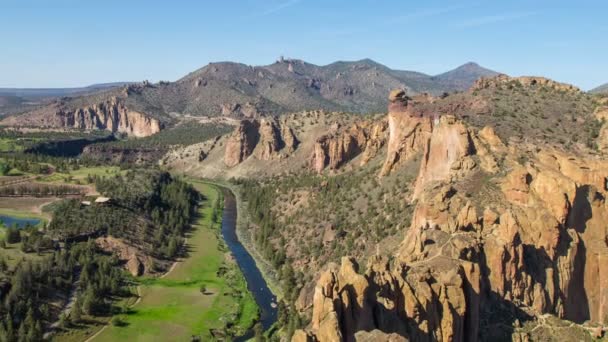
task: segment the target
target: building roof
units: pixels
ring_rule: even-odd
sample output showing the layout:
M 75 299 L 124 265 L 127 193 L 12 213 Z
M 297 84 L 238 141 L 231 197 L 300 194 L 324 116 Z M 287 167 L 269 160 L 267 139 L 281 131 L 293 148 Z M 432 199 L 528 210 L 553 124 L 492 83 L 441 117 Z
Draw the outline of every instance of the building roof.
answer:
M 95 201 L 95 203 L 105 203 L 111 200 L 109 199 L 111 198 L 105 197 L 100 197 L 102 196 L 98 197 Z

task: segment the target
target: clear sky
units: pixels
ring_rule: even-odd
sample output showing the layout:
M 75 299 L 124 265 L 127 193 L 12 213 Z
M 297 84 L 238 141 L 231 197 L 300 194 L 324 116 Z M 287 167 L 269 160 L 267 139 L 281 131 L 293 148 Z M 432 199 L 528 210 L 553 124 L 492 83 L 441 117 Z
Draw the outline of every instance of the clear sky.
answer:
M 0 87 L 66 87 L 113 81 L 174 80 L 211 62 L 230 60 L 252 65 L 271 64 L 281 55 L 323 65 L 338 60 L 354 60 L 370 58 L 393 68 L 437 74 L 472 60 L 486 67 L 513 75 L 541 75 L 589 89 L 608 81 L 608 0 L 488 0 L 484 1 L 330 0 L 224 0 L 220 1 L 138 0 L 0 0 Z

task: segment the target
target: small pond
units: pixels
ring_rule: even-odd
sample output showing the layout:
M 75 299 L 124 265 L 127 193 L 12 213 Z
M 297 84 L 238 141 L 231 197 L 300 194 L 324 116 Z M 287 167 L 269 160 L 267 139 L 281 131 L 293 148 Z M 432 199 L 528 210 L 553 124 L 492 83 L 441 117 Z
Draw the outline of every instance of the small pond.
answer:
M 12 227 L 16 225 L 18 229 L 19 228 L 22 228 L 29 224 L 33 226 L 34 226 L 40 223 L 41 221 L 40 219 L 32 218 L 24 218 L 2 215 L 0 215 L 0 223 L 1 223 L 6 227 Z

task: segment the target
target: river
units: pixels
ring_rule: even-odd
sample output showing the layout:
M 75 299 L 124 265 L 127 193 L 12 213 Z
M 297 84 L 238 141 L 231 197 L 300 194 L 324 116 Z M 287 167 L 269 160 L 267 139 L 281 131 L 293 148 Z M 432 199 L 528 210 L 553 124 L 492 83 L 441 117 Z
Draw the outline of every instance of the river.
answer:
M 248 289 L 253 295 L 260 310 L 260 321 L 265 331 L 271 327 L 277 320 L 276 298 L 269 288 L 256 264 L 254 259 L 243 246 L 238 239 L 236 231 L 237 213 L 236 199 L 231 191 L 222 187 L 224 195 L 224 206 L 222 222 L 222 235 L 228 247 L 231 251 L 246 280 Z M 254 336 L 253 330 L 249 330 L 245 335 L 235 338 L 235 342 L 246 341 Z

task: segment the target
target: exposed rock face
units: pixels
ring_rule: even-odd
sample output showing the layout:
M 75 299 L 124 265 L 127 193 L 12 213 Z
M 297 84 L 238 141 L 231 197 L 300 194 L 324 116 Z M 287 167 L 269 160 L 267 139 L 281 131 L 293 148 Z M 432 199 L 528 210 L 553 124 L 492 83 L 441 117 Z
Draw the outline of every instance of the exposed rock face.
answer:
M 253 151 L 259 140 L 259 130 L 258 132 L 259 124 L 255 121 L 243 120 L 235 131 L 231 135 L 226 144 L 224 163 L 230 167 L 234 167 L 243 161 L 252 154 Z
M 263 118 L 259 120 L 243 120 L 227 141 L 224 158 L 224 163 L 230 167 L 236 166 L 253 154 L 257 158 L 261 160 L 271 160 L 279 157 L 279 152 L 285 151 L 287 153 L 293 152 L 297 147 L 298 141 L 290 127 L 284 124 L 280 124 L 277 120 L 270 118 Z
M 470 336 L 465 336 L 465 299 L 464 270 L 454 269 L 449 270 L 407 269 L 405 264 L 397 263 L 391 267 L 387 259 L 380 257 L 370 259 L 365 276 L 357 273 L 357 264 L 348 258 L 343 258 L 340 267 L 333 265 L 321 276 L 315 289 L 312 323 L 309 333 L 319 342 L 330 341 L 366 341 L 375 338 L 380 338 L 384 341 L 407 341 L 408 337 L 415 341 L 459 341 Z
M 119 259 L 126 262 L 125 267 L 133 276 L 139 276 L 149 271 L 153 264 L 153 261 L 151 257 L 147 256 L 137 248 L 126 243 L 122 240 L 109 236 L 107 237 L 103 237 L 97 238 L 95 242 L 104 251 L 116 254 Z
M 228 116 L 232 116 L 250 118 L 255 118 L 263 114 L 258 109 L 255 103 L 248 102 L 244 104 L 236 103 L 225 103 L 220 105 L 220 111 L 222 115 Z
M 385 143 L 386 139 L 386 124 L 383 120 L 377 123 L 365 121 L 354 124 L 346 130 L 340 131 L 337 126 L 333 132 L 319 137 L 315 143 L 313 153 L 311 157 L 311 163 L 314 170 L 320 173 L 327 167 L 333 170 L 337 169 L 344 164 L 362 153 L 361 164 L 365 164 L 376 155 Z
M 61 104 L 56 104 L 53 110 L 55 111 L 54 115 L 48 115 L 44 111 L 50 108 L 42 108 L 39 113 L 35 112 L 29 113 L 22 116 L 13 116 L 3 120 L 3 124 L 14 126 L 31 126 L 51 128 L 68 128 L 88 130 L 107 130 L 113 132 L 124 133 L 130 136 L 139 137 L 143 137 L 158 133 L 161 129 L 161 124 L 158 120 L 136 111 L 130 110 L 121 100 L 115 98 L 90 106 L 73 109 L 64 108 Z
M 278 156 L 278 152 L 284 149 L 287 152 L 292 152 L 296 149 L 298 142 L 290 127 L 286 125 L 281 125 L 276 120 L 264 118 L 260 120 L 259 134 L 260 139 L 253 154 L 260 160 L 272 160 Z
M 603 123 L 602 124 L 597 141 L 598 149 L 601 151 L 608 151 L 608 106 L 600 106 L 595 110 L 594 114 L 597 120 Z
M 431 182 L 442 181 L 446 180 L 460 170 L 470 170 L 475 166 L 475 162 L 470 158 L 465 158 L 473 153 L 475 149 L 471 138 L 469 132 L 463 124 L 451 116 L 444 116 L 439 119 L 437 124 L 433 129 L 430 139 L 425 140 L 427 144 L 424 149 L 423 159 L 416 183 L 416 187 L 414 193 L 414 198 L 417 198 L 423 189 Z
M 424 149 L 432 131 L 433 123 L 433 119 L 431 115 L 426 115 L 416 107 L 416 101 L 406 96 L 404 91 L 397 90 L 392 92 L 389 97 L 389 112 L 388 116 L 389 136 L 387 156 L 380 175 L 388 175 L 399 163 L 408 159 Z

